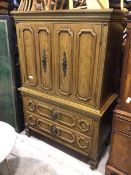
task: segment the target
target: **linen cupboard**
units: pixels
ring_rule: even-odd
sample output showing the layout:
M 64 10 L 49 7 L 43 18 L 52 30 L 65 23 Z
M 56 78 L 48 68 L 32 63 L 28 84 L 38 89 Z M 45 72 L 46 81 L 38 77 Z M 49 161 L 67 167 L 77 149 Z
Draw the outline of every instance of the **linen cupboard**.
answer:
M 117 66 L 119 61 L 123 29 L 124 21 L 123 14 L 119 11 L 110 9 L 108 10 L 79 10 L 35 11 L 12 11 L 16 24 L 18 44 L 20 57 L 19 57 L 21 69 L 21 73 L 22 85 L 19 89 L 22 93 L 24 109 L 26 130 L 27 132 L 34 131 L 71 149 L 88 158 L 92 169 L 96 168 L 97 165 L 109 137 L 110 129 L 111 125 L 112 109 L 117 96 L 118 75 Z

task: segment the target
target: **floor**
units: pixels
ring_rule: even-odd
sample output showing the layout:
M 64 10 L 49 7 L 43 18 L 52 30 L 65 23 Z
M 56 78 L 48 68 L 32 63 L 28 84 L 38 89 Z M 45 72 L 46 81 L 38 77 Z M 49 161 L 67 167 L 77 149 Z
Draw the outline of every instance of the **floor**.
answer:
M 11 173 L 11 175 L 104 175 L 105 169 L 105 165 L 107 161 L 108 157 L 108 153 L 109 151 L 107 148 L 107 150 L 100 162 L 97 170 L 92 171 L 89 167 L 89 165 L 56 148 L 48 144 L 33 137 L 28 138 L 26 135 L 22 134 L 17 134 L 17 138 L 15 146 L 11 153 L 7 158 L 9 166 Z M 7 168 L 5 163 L 3 162 L 0 166 L 0 175 L 9 175 L 9 172 Z

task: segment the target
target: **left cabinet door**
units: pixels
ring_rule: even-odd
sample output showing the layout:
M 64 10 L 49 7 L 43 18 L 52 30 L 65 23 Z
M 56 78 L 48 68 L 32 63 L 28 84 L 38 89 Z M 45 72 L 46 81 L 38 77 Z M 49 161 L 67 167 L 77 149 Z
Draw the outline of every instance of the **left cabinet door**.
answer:
M 29 24 L 21 23 L 22 24 L 17 24 L 17 34 L 18 42 L 20 57 L 21 75 L 23 86 L 36 87 L 37 87 L 38 82 L 37 77 L 37 62 L 36 57 L 35 40 L 35 33 L 34 26 L 33 24 Z

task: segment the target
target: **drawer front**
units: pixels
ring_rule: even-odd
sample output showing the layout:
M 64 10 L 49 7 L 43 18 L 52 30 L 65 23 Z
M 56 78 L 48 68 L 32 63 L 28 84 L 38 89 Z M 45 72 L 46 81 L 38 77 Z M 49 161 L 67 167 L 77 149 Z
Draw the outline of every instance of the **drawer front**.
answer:
M 41 101 L 34 99 L 26 98 L 26 110 L 31 113 L 38 115 L 54 122 L 62 125 L 71 129 L 75 129 L 74 130 L 83 134 L 91 136 L 92 134 L 92 119 L 88 118 L 84 116 L 79 115 L 72 112 L 70 112 L 66 110 L 61 109 L 61 108 L 50 105 L 48 105 L 42 101 Z
M 117 168 L 123 172 L 127 175 L 131 175 L 131 150 L 130 152 L 131 146 L 131 138 L 130 136 L 125 134 L 118 131 L 113 131 L 112 135 L 112 139 L 111 148 L 110 158 L 109 160 L 111 165 Z
M 131 135 L 131 123 L 124 120 L 120 119 L 116 117 L 114 119 L 114 128 L 121 131 L 127 133 L 125 134 Z
M 68 146 L 79 151 L 79 150 L 84 153 L 89 154 L 91 147 L 91 138 L 87 136 L 84 136 L 67 128 L 53 122 L 49 120 L 45 119 L 42 118 L 36 115 L 33 115 L 27 112 L 26 119 L 28 120 L 29 128 L 33 129 L 33 128 L 37 130 L 42 132 L 42 133 L 48 137 L 52 138 L 52 139 L 62 143 L 63 144 Z

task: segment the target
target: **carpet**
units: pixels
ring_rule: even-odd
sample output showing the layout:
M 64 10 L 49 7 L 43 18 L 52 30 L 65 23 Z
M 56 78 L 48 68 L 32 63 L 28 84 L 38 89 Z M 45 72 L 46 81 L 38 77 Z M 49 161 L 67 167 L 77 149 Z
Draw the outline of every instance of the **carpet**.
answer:
M 108 149 L 107 151 L 103 157 L 100 162 L 97 170 L 93 171 L 89 168 L 89 165 L 81 161 L 50 145 L 33 137 L 28 138 L 26 135 L 17 134 L 17 137 L 15 146 L 12 151 L 12 152 L 7 158 L 9 166 L 11 170 L 11 175 L 103 175 L 105 170 L 105 166 L 108 156 Z M 4 162 L 0 165 L 0 174 L 4 175 L 8 175 L 9 173 L 7 168 Z

